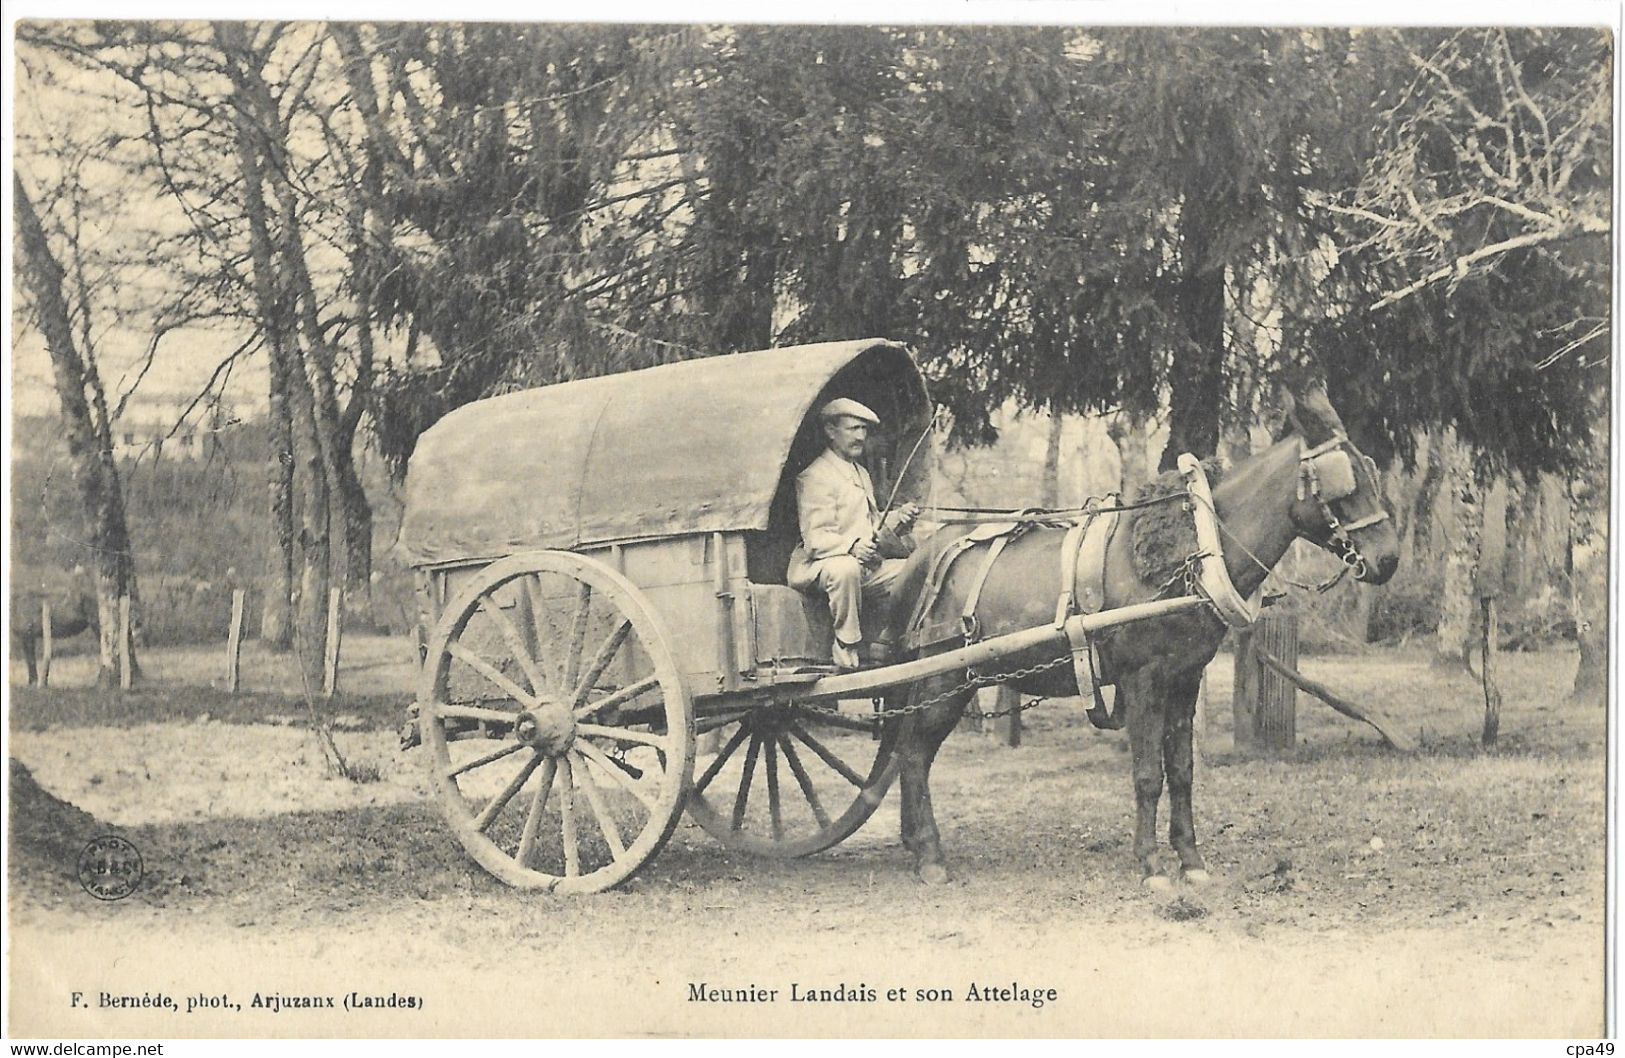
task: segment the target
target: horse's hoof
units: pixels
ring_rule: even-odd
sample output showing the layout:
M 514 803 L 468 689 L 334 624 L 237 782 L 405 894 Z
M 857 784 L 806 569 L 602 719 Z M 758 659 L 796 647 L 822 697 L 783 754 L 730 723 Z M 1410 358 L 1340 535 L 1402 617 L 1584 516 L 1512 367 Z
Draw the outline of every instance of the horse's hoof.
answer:
M 1188 884 L 1196 886 L 1205 886 L 1213 880 L 1207 869 L 1199 868 L 1190 868 L 1182 872 L 1183 880 Z
M 949 874 L 945 866 L 939 863 L 928 863 L 920 866 L 917 870 L 917 875 L 922 882 L 928 885 L 939 885 L 946 884 L 949 880 Z
M 1160 874 L 1151 874 L 1142 879 L 1142 886 L 1153 892 L 1164 893 L 1172 891 L 1172 883 L 1167 876 Z

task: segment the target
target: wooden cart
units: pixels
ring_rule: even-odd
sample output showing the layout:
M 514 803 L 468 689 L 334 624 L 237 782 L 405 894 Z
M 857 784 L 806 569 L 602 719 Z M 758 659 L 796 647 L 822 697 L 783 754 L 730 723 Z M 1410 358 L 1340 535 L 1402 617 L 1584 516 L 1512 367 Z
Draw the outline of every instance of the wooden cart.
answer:
M 411 459 L 400 546 L 417 571 L 420 607 L 427 634 L 414 714 L 439 801 L 456 837 L 482 866 L 509 884 L 576 894 L 622 883 L 654 856 L 686 812 L 729 848 L 772 856 L 801 856 L 827 849 L 854 833 L 876 810 L 896 775 L 888 726 L 875 720 L 873 699 L 888 688 L 1048 644 L 1064 646 L 1085 630 L 1199 604 L 1195 597 L 1081 617 L 917 661 L 841 674 L 829 667 L 832 630 L 826 603 L 785 585 L 785 570 L 797 537 L 793 479 L 823 446 L 815 410 L 838 395 L 861 399 L 883 420 L 867 458 L 879 495 L 922 500 L 931 474 L 930 448 L 905 458 L 932 422 L 926 386 L 904 346 L 871 340 L 778 349 L 691 361 L 509 394 L 459 408 L 423 434 Z

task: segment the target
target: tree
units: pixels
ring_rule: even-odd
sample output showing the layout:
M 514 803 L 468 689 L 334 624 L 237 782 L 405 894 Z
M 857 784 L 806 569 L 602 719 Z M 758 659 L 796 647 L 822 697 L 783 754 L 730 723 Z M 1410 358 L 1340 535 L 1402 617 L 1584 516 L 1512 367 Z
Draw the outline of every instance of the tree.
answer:
M 669 301 L 652 278 L 650 255 L 661 249 L 663 224 L 680 203 L 682 179 L 653 119 L 681 78 L 683 58 L 699 31 L 661 28 L 451 25 L 335 26 L 328 29 L 364 131 L 358 181 L 366 196 L 364 254 L 355 273 L 374 327 L 406 334 L 405 354 L 379 378 L 372 409 L 382 453 L 402 473 L 419 434 L 448 410 L 493 393 L 659 363 L 685 351 L 673 342 L 645 341 L 624 318 Z
M 67 276 L 19 174 L 14 172 L 13 189 L 17 234 L 22 252 L 22 272 L 51 360 L 75 474 L 83 503 L 95 572 L 99 641 L 98 684 L 106 686 L 120 683 L 121 657 L 127 654 L 134 677 L 137 661 L 129 624 L 120 618 L 120 600 L 135 597 L 136 577 L 119 476 L 113 460 L 113 444 L 105 392 L 88 339 L 92 332 L 88 304 L 77 305 L 83 348 L 75 337 L 74 312 L 65 293 Z
M 1333 220 L 1336 257 L 1325 284 L 1345 308 L 1301 327 L 1303 343 L 1338 350 L 1326 365 L 1340 407 L 1365 409 L 1362 426 L 1411 460 L 1418 431 L 1452 429 L 1483 472 L 1576 473 L 1600 467 L 1590 454 L 1606 442 L 1609 274 L 1610 40 L 1601 30 L 1373 31 L 1358 38 L 1362 63 L 1349 71 L 1371 111 L 1364 151 L 1373 159 L 1357 182 L 1317 202 Z M 1576 624 L 1589 629 L 1606 629 L 1606 610 L 1592 603 Z M 1597 649 L 1582 650 L 1582 681 L 1596 679 Z M 1589 539 L 1598 529 L 1580 503 L 1578 537 Z M 1452 546 L 1466 548 L 1473 535 L 1457 533 Z M 1577 602 L 1601 597 L 1599 592 L 1577 592 Z M 1397 91 L 1374 91 L 1375 84 L 1404 85 Z M 1474 556 L 1455 553 L 1452 563 L 1471 562 Z

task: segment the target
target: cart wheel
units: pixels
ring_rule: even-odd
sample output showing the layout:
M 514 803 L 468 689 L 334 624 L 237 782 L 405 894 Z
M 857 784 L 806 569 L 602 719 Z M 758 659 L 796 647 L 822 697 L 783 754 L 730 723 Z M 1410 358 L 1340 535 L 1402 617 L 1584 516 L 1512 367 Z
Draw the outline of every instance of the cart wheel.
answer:
M 483 568 L 449 605 L 431 638 L 419 686 L 419 714 L 434 787 L 454 834 L 478 863 L 509 885 L 568 893 L 598 892 L 626 880 L 659 850 L 677 825 L 693 766 L 695 739 L 690 695 L 678 672 L 665 627 L 628 580 L 599 562 L 574 553 L 549 551 L 514 555 Z
M 777 858 L 801 857 L 828 849 L 855 833 L 879 807 L 898 770 L 893 751 L 895 726 L 884 730 L 867 710 L 830 714 L 827 707 L 780 702 L 745 707 L 700 720 L 700 731 L 718 731 L 722 740 L 715 756 L 701 762 L 688 799 L 688 812 L 706 831 L 729 848 Z

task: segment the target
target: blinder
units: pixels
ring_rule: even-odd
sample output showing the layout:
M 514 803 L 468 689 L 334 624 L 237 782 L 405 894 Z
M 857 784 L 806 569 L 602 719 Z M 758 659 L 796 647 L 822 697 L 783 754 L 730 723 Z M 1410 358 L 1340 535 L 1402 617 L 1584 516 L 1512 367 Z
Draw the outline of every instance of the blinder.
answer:
M 1371 514 L 1346 523 L 1342 522 L 1330 505 L 1355 495 L 1359 489 L 1359 478 L 1353 459 L 1358 458 L 1365 466 L 1369 478 L 1375 487 L 1377 477 L 1375 461 L 1357 449 L 1340 433 L 1320 445 L 1303 451 L 1300 456 L 1299 498 L 1312 497 L 1319 505 L 1331 534 L 1330 545 L 1349 568 L 1362 578 L 1367 564 L 1349 533 L 1385 521 L 1389 514 L 1380 506 Z
M 1333 502 L 1350 497 L 1358 491 L 1358 484 L 1351 456 L 1348 451 L 1338 448 L 1314 457 L 1310 460 L 1313 473 L 1319 484 L 1319 495 L 1324 501 Z

